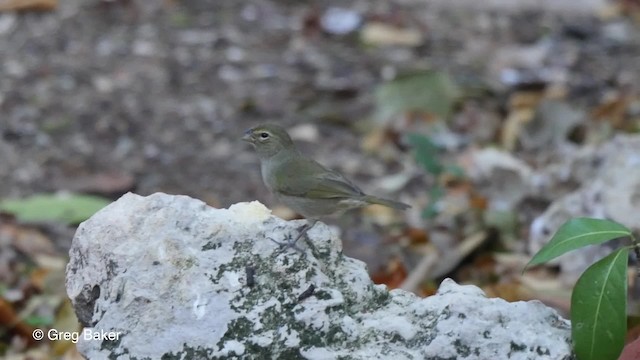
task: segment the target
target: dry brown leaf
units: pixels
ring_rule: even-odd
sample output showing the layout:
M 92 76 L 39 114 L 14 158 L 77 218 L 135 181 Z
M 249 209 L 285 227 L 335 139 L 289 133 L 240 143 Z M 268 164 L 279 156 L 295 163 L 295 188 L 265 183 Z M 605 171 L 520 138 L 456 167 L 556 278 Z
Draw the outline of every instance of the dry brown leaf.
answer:
M 489 200 L 488 198 L 479 194 L 474 191 L 471 191 L 470 196 L 469 203 L 471 208 L 477 210 L 485 210 L 488 208 Z
M 0 11 L 50 11 L 55 10 L 58 4 L 58 0 L 0 0 Z
M 402 261 L 398 258 L 392 258 L 384 269 L 380 269 L 378 272 L 374 273 L 371 277 L 374 283 L 379 284 L 385 284 L 390 289 L 398 288 L 403 282 L 407 276 L 407 271 Z
M 429 241 L 429 235 L 424 229 L 420 228 L 407 228 L 402 236 L 408 238 L 410 245 L 414 246 L 417 245 L 426 245 Z
M 483 289 L 488 297 L 498 297 L 510 302 L 529 300 L 531 299 L 531 296 L 525 288 L 517 281 L 509 281 L 485 286 Z
M 509 100 L 509 113 L 505 121 L 501 134 L 501 142 L 503 147 L 508 150 L 512 150 L 515 149 L 516 144 L 524 125 L 533 119 L 535 115 L 535 109 L 544 96 L 544 93 L 539 91 L 523 91 L 512 94 Z
M 508 150 L 511 151 L 515 149 L 519 136 L 525 124 L 533 119 L 535 114 L 535 108 L 518 108 L 511 111 L 507 117 L 503 126 L 501 136 L 501 142 L 503 147 Z
M 363 151 L 370 153 L 374 152 L 384 145 L 387 140 L 386 133 L 385 129 L 380 127 L 375 129 L 371 131 L 363 137 L 362 141 L 360 146 Z
M 30 279 L 30 284 L 36 289 L 41 292 L 42 292 L 45 286 L 48 275 L 50 273 L 50 269 L 42 268 L 38 268 L 31 272 L 31 273 L 29 277 Z
M 616 94 L 605 100 L 596 107 L 592 112 L 592 116 L 597 120 L 609 122 L 615 129 L 620 129 L 625 127 L 625 121 L 628 107 L 631 102 L 630 98 L 621 94 Z
M 426 297 L 431 296 L 436 294 L 438 289 L 438 285 L 432 282 L 427 282 L 429 283 L 424 283 L 422 287 L 418 290 L 418 295 L 422 297 Z
M 541 101 L 545 94 L 540 91 L 520 91 L 522 92 L 517 92 L 511 95 L 509 99 L 509 106 L 511 110 L 520 109 L 534 109 Z
M 26 343 L 31 345 L 37 342 L 33 339 L 32 334 L 34 328 L 26 324 L 21 321 L 19 316 L 15 312 L 12 305 L 0 297 L 0 324 L 3 328 L 7 328 L 10 331 L 20 336 Z

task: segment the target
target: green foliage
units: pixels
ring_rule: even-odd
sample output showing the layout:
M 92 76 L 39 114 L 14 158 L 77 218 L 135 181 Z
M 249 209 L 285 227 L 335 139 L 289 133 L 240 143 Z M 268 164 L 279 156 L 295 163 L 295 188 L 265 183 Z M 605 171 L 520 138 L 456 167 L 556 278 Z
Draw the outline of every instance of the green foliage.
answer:
M 414 151 L 414 155 L 415 159 L 426 171 L 435 176 L 439 176 L 445 168 L 440 161 L 437 146 L 428 137 L 418 134 L 408 134 L 408 140 Z
M 626 276 L 629 248 L 623 247 L 590 266 L 580 277 L 572 292 L 571 307 L 572 337 L 576 354 L 580 360 L 616 360 L 623 349 L 626 332 L 626 312 L 627 280 Z M 606 220 L 586 218 L 575 218 L 564 223 L 549 242 L 536 254 L 525 268 L 547 262 L 565 253 L 588 245 L 599 244 L 617 238 L 628 236 L 632 239 L 634 246 L 638 246 L 630 230 L 622 225 Z
M 50 316 L 46 316 L 30 315 L 31 316 L 27 316 L 24 320 L 25 323 L 31 326 L 38 327 L 50 326 L 54 323 L 54 319 Z
M 396 115 L 408 112 L 418 112 L 437 115 L 444 118 L 449 115 L 455 102 L 460 96 L 459 89 L 446 73 L 428 70 L 403 75 L 391 81 L 378 86 L 375 92 L 375 97 L 377 106 L 376 113 L 377 117 L 384 120 Z
M 414 155 L 416 162 L 422 166 L 427 172 L 437 178 L 445 174 L 453 178 L 464 178 L 464 172 L 459 166 L 446 164 L 442 163 L 437 146 L 428 137 L 418 134 L 408 134 L 408 140 L 414 150 Z M 446 192 L 442 185 L 438 181 L 434 186 L 429 189 L 429 205 L 422 211 L 422 217 L 426 219 L 433 218 L 438 215 L 438 202 L 445 196 Z
M 10 213 L 16 216 L 20 221 L 29 222 L 41 222 L 52 221 L 63 222 L 69 224 L 77 224 L 87 219 L 99 210 L 110 203 L 110 200 L 95 196 L 76 194 L 38 194 L 24 199 L 6 200 L 0 201 L 0 211 Z
M 563 224 L 552 238 L 531 260 L 526 267 L 529 267 L 547 262 L 569 251 L 577 249 L 588 245 L 599 244 L 613 239 L 631 235 L 631 231 L 622 225 L 607 220 L 587 218 L 576 218 L 570 220 Z
M 594 264 L 585 271 L 579 279 L 574 288 L 571 301 L 572 336 L 575 346 L 576 353 L 581 360 L 594 360 L 617 359 L 623 349 L 626 332 L 626 311 L 627 289 L 626 272 L 629 252 L 627 248 L 621 248 Z
M 451 78 L 444 72 L 429 70 L 424 70 L 405 74 L 378 86 L 375 92 L 376 106 L 376 117 L 384 121 L 400 114 L 413 113 L 435 115 L 445 119 L 451 114 L 454 104 L 461 98 L 461 91 Z M 408 139 L 411 145 L 415 150 L 415 159 L 426 171 L 436 177 L 446 174 L 458 178 L 464 177 L 464 173 L 460 167 L 443 164 L 438 153 L 438 147 L 427 137 L 417 134 L 410 134 Z M 423 218 L 434 218 L 438 213 L 438 203 L 447 191 L 439 183 L 430 189 L 430 199 L 428 207 L 422 213 Z
M 425 219 L 431 219 L 437 216 L 439 212 L 439 208 L 438 204 L 440 200 L 444 197 L 445 191 L 442 186 L 433 186 L 429 191 L 429 204 L 423 210 L 421 216 Z

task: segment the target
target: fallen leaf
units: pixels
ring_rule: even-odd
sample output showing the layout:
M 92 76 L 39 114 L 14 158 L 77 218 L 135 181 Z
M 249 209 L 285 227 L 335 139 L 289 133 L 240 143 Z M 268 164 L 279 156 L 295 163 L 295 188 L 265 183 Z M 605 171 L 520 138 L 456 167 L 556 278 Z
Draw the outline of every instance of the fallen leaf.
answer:
M 515 149 L 519 137 L 525 124 L 533 119 L 535 113 L 533 109 L 527 108 L 519 108 L 510 112 L 505 121 L 502 131 L 501 141 L 502 145 L 506 150 L 511 151 Z
M 374 283 L 379 284 L 385 284 L 390 289 L 398 288 L 403 282 L 407 276 L 407 271 L 402 261 L 398 258 L 392 258 L 389 262 L 386 267 L 371 275 L 371 277 Z
M 631 98 L 620 93 L 614 93 L 605 98 L 592 112 L 592 116 L 597 120 L 609 122 L 615 129 L 621 129 L 625 127 L 625 122 L 628 108 L 631 102 Z
M 58 0 L 0 0 L 0 11 L 48 11 L 55 10 L 58 4 Z
M 22 322 L 19 317 L 15 312 L 12 305 L 0 297 L 0 323 L 2 326 L 2 328 L 9 329 L 9 331 L 18 335 L 25 341 L 29 344 L 34 344 L 36 341 L 32 338 L 32 333 L 35 328 L 32 327 Z
M 384 122 L 393 117 L 413 112 L 425 114 L 434 114 L 444 118 L 448 117 L 452 110 L 454 103 L 460 98 L 460 91 L 455 83 L 446 73 L 428 70 L 401 75 L 392 81 L 381 84 L 375 89 L 376 117 Z
M 99 210 L 110 203 L 111 201 L 100 197 L 87 195 L 75 194 L 39 194 L 23 199 L 4 200 L 0 201 L 0 210 L 15 215 L 20 221 L 27 222 L 40 222 L 55 221 L 64 222 L 70 224 L 77 224 L 87 219 Z
M 407 228 L 402 236 L 408 238 L 410 245 L 426 245 L 429 241 L 429 235 L 424 229 L 420 228 Z
M 524 125 L 533 119 L 535 115 L 535 109 L 541 99 L 542 99 L 543 93 L 539 91 L 519 91 L 511 95 L 509 99 L 509 111 L 502 130 L 501 139 L 502 146 L 508 150 L 514 150 Z
M 413 47 L 421 45 L 424 41 L 423 33 L 417 30 L 408 28 L 401 28 L 380 22 L 370 22 L 365 24 L 361 30 L 361 39 L 366 44 L 380 46 L 389 46 L 393 45 L 400 46 Z
M 530 300 L 531 296 L 525 288 L 517 281 L 510 281 L 506 282 L 500 283 L 484 286 L 483 289 L 488 297 L 492 297 L 501 298 L 509 302 L 522 301 Z

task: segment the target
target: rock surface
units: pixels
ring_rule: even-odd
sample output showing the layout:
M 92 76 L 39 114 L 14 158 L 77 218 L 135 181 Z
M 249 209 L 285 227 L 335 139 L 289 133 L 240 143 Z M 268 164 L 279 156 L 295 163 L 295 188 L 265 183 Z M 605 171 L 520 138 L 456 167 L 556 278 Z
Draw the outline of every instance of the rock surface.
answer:
M 489 299 L 475 286 L 460 286 L 451 280 L 445 280 L 436 295 L 423 299 L 402 290 L 388 291 L 385 286 L 372 283 L 362 262 L 341 255 L 341 241 L 323 224 L 319 223 L 308 233 L 309 239 L 300 242 L 301 252 L 290 249 L 282 251 L 274 241 L 283 241 L 295 234 L 302 221 L 285 221 L 270 215 L 270 211 L 258 202 L 236 204 L 227 209 L 214 209 L 195 199 L 158 193 L 147 197 L 128 194 L 99 212 L 80 226 L 73 241 L 67 272 L 67 292 L 82 323 L 93 331 L 120 332 L 119 340 L 80 340 L 77 347 L 85 357 L 92 359 L 203 359 L 227 358 L 334 359 L 436 359 L 571 359 L 570 324 L 551 309 L 536 301 L 508 303 L 501 299 Z
M 538 189 L 541 193 L 561 182 L 571 182 L 579 184 L 576 190 L 555 199 L 543 214 L 535 219 L 531 225 L 529 249 L 533 254 L 543 247 L 563 223 L 572 218 L 581 217 L 606 218 L 620 223 L 635 231 L 640 230 L 637 220 L 637 215 L 640 209 L 640 135 L 620 135 L 601 145 L 587 147 L 546 170 L 546 189 Z M 573 283 L 587 267 L 607 255 L 621 244 L 616 241 L 597 246 L 592 246 L 573 251 L 555 260 L 561 267 L 563 277 L 569 283 Z
M 524 213 L 521 206 L 526 199 L 544 200 L 550 203 L 544 212 L 532 220 L 527 248 L 531 256 L 540 250 L 551 238 L 564 222 L 577 217 L 606 218 L 620 223 L 635 231 L 640 231 L 636 217 L 640 210 L 640 135 L 619 135 L 603 143 L 579 147 L 574 145 L 547 146 L 557 152 L 551 156 L 549 165 L 535 167 L 508 152 L 489 148 L 472 152 L 468 173 L 480 193 L 490 200 L 489 210 L 512 211 L 520 214 Z M 562 279 L 568 284 L 573 284 L 587 267 L 610 253 L 614 249 L 620 246 L 620 241 L 612 241 L 602 245 L 586 247 L 568 253 L 550 262 L 560 266 Z

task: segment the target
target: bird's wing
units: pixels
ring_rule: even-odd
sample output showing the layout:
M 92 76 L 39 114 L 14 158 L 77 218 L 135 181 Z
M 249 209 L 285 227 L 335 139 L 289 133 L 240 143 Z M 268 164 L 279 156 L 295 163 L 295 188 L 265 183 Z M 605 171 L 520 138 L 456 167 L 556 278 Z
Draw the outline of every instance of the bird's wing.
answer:
M 310 159 L 301 157 L 297 159 L 293 159 L 286 165 L 279 168 L 274 174 L 276 178 L 274 190 L 282 194 L 293 196 L 303 196 L 307 198 L 325 199 L 350 197 L 359 196 L 364 196 L 364 193 L 355 185 L 338 172 L 328 169 L 316 162 Z

